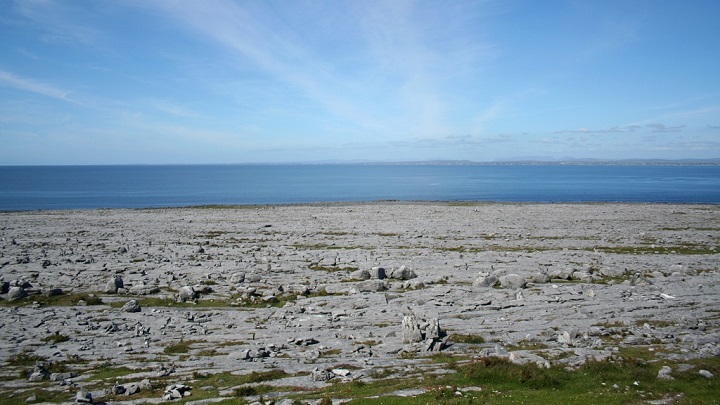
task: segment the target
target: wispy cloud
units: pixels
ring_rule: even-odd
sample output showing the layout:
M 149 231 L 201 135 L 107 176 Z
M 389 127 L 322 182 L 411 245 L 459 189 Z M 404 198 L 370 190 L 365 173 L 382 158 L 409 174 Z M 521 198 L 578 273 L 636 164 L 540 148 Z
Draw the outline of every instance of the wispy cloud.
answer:
M 641 132 L 664 133 L 669 133 L 682 132 L 686 127 L 686 125 L 668 126 L 664 124 L 656 123 L 640 125 L 633 125 L 618 127 L 614 127 L 598 129 L 593 129 L 583 128 L 572 130 L 562 130 L 553 132 L 556 134 L 611 134 L 624 133 Z
M 461 17 L 462 9 L 458 6 L 436 7 L 409 1 L 383 2 L 341 2 L 330 8 L 324 7 L 321 21 L 312 13 L 313 3 L 297 3 L 276 9 L 271 4 L 260 2 L 233 2 L 220 0 L 209 3 L 168 1 L 153 2 L 146 7 L 159 7 L 163 15 L 181 23 L 181 27 L 208 40 L 225 52 L 226 59 L 222 61 L 242 71 L 250 70 L 271 80 L 271 85 L 299 93 L 309 101 L 321 107 L 335 119 L 373 135 L 410 133 L 426 136 L 435 136 L 453 132 L 453 122 L 448 117 L 456 97 L 452 86 L 447 86 L 447 81 L 460 81 L 478 67 L 489 52 L 482 42 L 467 34 L 454 36 L 456 25 L 470 23 Z M 445 13 L 438 19 L 438 12 Z
M 32 79 L 21 77 L 6 71 L 0 71 L 0 83 L 4 83 L 6 86 L 48 97 L 60 100 L 78 104 L 78 102 L 73 100 L 68 97 L 69 92 L 60 88 Z
M 84 44 L 92 44 L 102 37 L 101 31 L 88 25 L 87 21 L 93 21 L 93 18 L 88 18 L 88 7 L 76 7 L 71 2 L 50 0 L 16 0 L 14 4 L 18 14 L 30 21 L 36 26 L 42 29 L 41 39 L 50 42 L 78 42 Z

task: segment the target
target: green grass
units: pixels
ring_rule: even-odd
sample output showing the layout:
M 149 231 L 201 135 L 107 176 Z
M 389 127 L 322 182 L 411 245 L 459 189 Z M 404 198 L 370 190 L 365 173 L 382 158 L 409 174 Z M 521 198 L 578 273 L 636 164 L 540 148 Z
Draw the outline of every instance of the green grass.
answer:
M 430 361 L 444 363 L 456 372 L 441 376 L 425 375 L 421 377 L 394 378 L 367 383 L 356 381 L 348 383 L 336 383 L 326 389 L 294 396 L 299 399 L 354 398 L 351 404 L 425 404 L 430 403 L 453 404 L 568 404 L 591 403 L 601 405 L 640 404 L 646 401 L 681 395 L 681 399 L 673 404 L 718 404 L 720 385 L 716 378 L 708 380 L 698 374 L 698 370 L 705 369 L 716 375 L 720 375 L 720 358 L 714 358 L 685 361 L 695 367 L 682 373 L 674 367 L 673 380 L 657 380 L 658 370 L 665 364 L 660 362 L 651 363 L 635 356 L 647 352 L 647 348 L 636 349 L 622 350 L 619 356 L 607 361 L 591 361 L 571 371 L 562 367 L 540 368 L 533 364 L 517 365 L 503 358 L 489 357 L 471 361 L 456 361 L 444 355 Z M 414 397 L 387 397 L 393 392 L 401 389 L 418 387 L 427 389 L 427 393 Z M 479 386 L 483 390 L 463 392 L 457 388 Z
M 308 269 L 318 271 L 334 272 L 345 271 L 351 271 L 349 272 L 355 271 L 360 269 L 356 267 L 349 267 L 327 266 L 322 266 L 318 264 L 313 264 L 309 266 L 308 265 Z
M 484 337 L 478 334 L 462 334 L 450 333 L 450 341 L 454 343 L 475 344 L 481 344 L 486 343 Z
M 63 294 L 50 296 L 40 295 L 32 295 L 16 301 L 10 302 L 4 300 L 0 300 L 0 306 L 10 306 L 12 307 L 30 305 L 35 302 L 43 306 L 76 306 L 82 300 L 88 305 L 103 305 L 104 303 L 100 297 L 92 293 L 76 293 L 72 294 Z
M 687 243 L 685 244 L 667 246 L 631 246 L 599 247 L 585 249 L 585 250 L 592 251 L 597 250 L 605 253 L 622 254 L 634 254 L 638 255 L 645 254 L 660 254 L 667 255 L 671 254 L 675 255 L 710 255 L 720 253 L 720 251 L 707 246 L 697 244 Z
M 58 334 L 54 334 L 41 339 L 45 342 L 56 344 L 59 343 L 69 341 L 70 339 L 69 337 L 64 335 Z
M 189 340 L 187 341 L 182 341 L 175 343 L 170 344 L 163 349 L 163 352 L 168 355 L 183 354 L 189 353 L 191 349 L 192 344 L 200 342 L 196 341 Z

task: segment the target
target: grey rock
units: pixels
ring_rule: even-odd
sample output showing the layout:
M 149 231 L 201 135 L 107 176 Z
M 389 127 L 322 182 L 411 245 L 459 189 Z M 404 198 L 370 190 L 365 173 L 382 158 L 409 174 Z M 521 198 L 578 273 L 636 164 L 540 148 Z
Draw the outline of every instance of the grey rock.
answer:
M 245 273 L 241 272 L 236 272 L 231 275 L 230 280 L 229 280 L 231 284 L 239 284 L 244 282 L 245 280 Z
M 383 291 L 387 289 L 386 283 L 382 280 L 372 279 L 357 283 L 357 287 L 358 291 L 363 292 L 376 292 Z
M 64 293 L 64 291 L 60 288 L 51 288 L 47 290 L 45 290 L 43 294 L 47 297 L 57 296 L 65 294 Z
M 311 372 L 311 378 L 313 381 L 324 382 L 329 380 L 333 378 L 333 374 L 331 372 L 327 370 L 323 370 L 316 368 Z
M 350 277 L 355 280 L 368 280 L 372 277 L 370 271 L 364 269 L 360 269 L 355 271 L 350 274 Z
M 250 273 L 245 275 L 245 279 L 244 280 L 245 282 L 254 283 L 260 282 L 262 278 L 261 277 L 259 274 L 254 273 Z
M 409 280 L 417 277 L 417 274 L 411 269 L 403 265 L 396 269 L 393 268 L 388 276 L 390 278 L 401 280 Z
M 81 389 L 77 392 L 76 397 L 76 403 L 87 403 L 91 404 L 93 403 L 92 394 L 83 387 L 81 387 Z
M 429 322 L 425 330 L 425 339 L 439 339 L 443 334 L 442 329 L 441 331 L 439 320 L 436 318 L 432 318 Z
M 142 284 L 136 285 L 131 287 L 128 291 L 129 294 L 134 295 L 146 295 L 155 294 L 160 291 L 158 287 L 154 285 L 149 285 Z
M 8 291 L 7 296 L 8 301 L 14 301 L 27 297 L 28 295 L 27 291 L 22 287 L 14 286 L 15 287 L 10 287 Z
M 525 288 L 526 284 L 526 280 L 522 277 L 517 274 L 508 274 L 500 277 L 499 280 L 502 287 L 508 289 L 514 290 L 522 288 Z
M 497 277 L 491 275 L 485 276 L 481 275 L 474 280 L 472 286 L 478 288 L 485 288 L 494 286 L 497 283 L 498 279 Z
M 671 380 L 675 379 L 671 376 L 672 370 L 672 368 L 668 366 L 663 366 L 659 371 L 657 377 L 658 379 L 667 380 Z
M 130 383 L 125 386 L 126 391 L 125 392 L 126 395 L 129 396 L 136 394 L 140 392 L 140 388 L 139 384 L 135 383 Z
M 139 312 L 141 311 L 141 307 L 139 303 L 134 298 L 126 303 L 121 307 L 121 311 L 124 312 L 128 312 L 132 313 L 135 312 Z
M 107 283 L 105 287 L 104 292 L 109 293 L 117 293 L 118 289 L 124 288 L 124 283 L 122 277 L 119 275 L 113 275 Z
M 198 298 L 198 296 L 193 287 L 189 286 L 182 286 L 178 291 L 177 298 L 177 302 L 183 302 L 192 301 Z
M 29 378 L 30 383 L 31 382 L 36 382 L 41 381 L 50 376 L 50 374 L 43 364 L 37 364 L 33 370 Z
M 714 378 L 714 375 L 709 371 L 704 369 L 699 371 L 699 375 L 700 375 L 708 379 L 710 379 Z
M 77 373 L 71 372 L 66 372 L 64 373 L 54 373 L 50 374 L 50 378 L 49 376 L 50 381 L 54 381 L 54 382 L 67 380 L 73 378 L 77 377 Z
M 550 277 L 547 273 L 541 272 L 534 272 L 536 273 L 532 273 L 527 280 L 536 284 L 542 284 L 550 282 L 551 278 Z
M 384 268 L 382 267 L 372 267 L 369 273 L 370 274 L 370 278 L 375 279 L 379 279 L 381 280 L 387 278 L 386 272 Z
M 177 384 L 168 385 L 165 390 L 163 397 L 163 399 L 167 400 L 178 399 L 191 395 L 192 387 L 181 383 L 175 383 Z
M 411 313 L 410 315 L 405 315 L 402 321 L 402 343 L 406 344 L 420 342 L 424 339 L 418 323 L 417 319 L 415 315 Z

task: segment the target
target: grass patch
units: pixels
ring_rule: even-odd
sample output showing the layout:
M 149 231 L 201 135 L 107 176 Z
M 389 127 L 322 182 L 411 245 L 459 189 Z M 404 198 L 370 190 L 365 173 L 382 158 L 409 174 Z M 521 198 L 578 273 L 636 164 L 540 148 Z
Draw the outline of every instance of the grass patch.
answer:
M 494 403 L 505 404 L 560 404 L 591 403 L 601 405 L 641 404 L 651 400 L 680 397 L 672 404 L 717 404 L 720 383 L 716 379 L 706 379 L 698 374 L 699 369 L 705 369 L 716 375 L 720 375 L 720 358 L 697 359 L 683 362 L 692 366 L 690 370 L 681 372 L 674 366 L 673 380 L 658 380 L 657 372 L 664 364 L 648 362 L 633 356 L 634 351 L 622 351 L 619 355 L 607 361 L 591 361 L 572 370 L 561 367 L 541 368 L 532 364 L 518 365 L 500 357 L 488 357 L 470 362 L 455 362 L 446 357 L 438 358 L 438 362 L 444 362 L 456 372 L 441 376 L 425 374 L 421 377 L 410 377 L 380 380 L 367 383 L 356 381 L 345 383 L 336 383 L 326 389 L 294 396 L 299 399 L 353 398 L 352 404 L 379 404 L 384 403 L 417 405 L 431 403 L 454 404 Z M 413 397 L 386 396 L 393 392 L 404 388 L 426 388 L 427 393 Z M 463 391 L 462 387 L 481 386 L 482 391 Z
M 710 255 L 719 253 L 717 250 L 707 246 L 697 244 L 687 243 L 671 246 L 627 246 L 605 247 L 587 248 L 586 251 L 600 251 L 604 253 L 621 254 L 631 254 L 640 255 L 644 254 L 685 255 Z
M 203 375 L 196 373 L 192 376 L 198 381 L 198 385 L 219 387 L 220 386 L 231 386 L 249 384 L 255 384 L 279 379 L 291 376 L 281 369 L 271 369 L 266 371 L 254 371 L 248 374 L 238 375 L 232 374 L 229 372 L 224 372 L 220 373 Z
M 476 344 L 481 344 L 486 343 L 484 337 L 478 334 L 460 334 L 450 333 L 450 341 L 455 343 Z
M 31 295 L 25 298 L 11 302 L 3 300 L 0 300 L 0 305 L 5 306 L 22 306 L 29 305 L 36 302 L 42 306 L 77 306 L 82 300 L 87 305 L 103 305 L 104 303 L 100 297 L 92 293 L 76 293 L 72 294 L 62 294 L 49 296 L 41 295 Z
M 48 360 L 31 352 L 22 352 L 17 354 L 12 355 L 7 359 L 7 363 L 14 366 L 23 366 L 21 367 L 34 366 L 38 362 L 43 362 Z
M 138 369 L 133 369 L 126 367 L 122 366 L 120 367 L 99 367 L 96 372 L 91 375 L 90 380 L 104 380 L 108 379 L 113 380 L 121 378 L 131 374 L 142 372 L 148 370 Z
M 167 346 L 163 349 L 163 352 L 168 355 L 183 354 L 189 353 L 191 349 L 191 345 L 199 342 L 195 341 L 179 341 L 181 342 L 174 343 Z
M 318 264 L 311 264 L 308 268 L 308 269 L 316 271 L 336 272 L 341 271 L 348 271 L 352 272 L 353 271 L 359 270 L 359 268 L 355 267 L 349 267 L 327 266 L 322 266 Z
M 71 339 L 69 337 L 64 335 L 58 334 L 54 334 L 43 338 L 42 341 L 54 344 L 65 342 L 69 341 Z
M 200 299 L 195 302 L 178 302 L 173 298 L 149 297 L 143 298 L 136 298 L 136 300 L 142 308 L 151 307 L 167 307 L 190 308 L 220 308 L 232 306 L 231 301 L 227 299 Z M 114 302 L 109 305 L 114 308 L 120 308 L 127 302 Z

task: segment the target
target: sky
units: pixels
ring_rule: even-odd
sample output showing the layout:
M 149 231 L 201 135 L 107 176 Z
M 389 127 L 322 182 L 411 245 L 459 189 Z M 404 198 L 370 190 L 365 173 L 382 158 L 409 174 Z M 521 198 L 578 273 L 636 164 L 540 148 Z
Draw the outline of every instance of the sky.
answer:
M 124 0 L 110 1 L 0 0 L 0 165 L 277 163 L 281 162 L 563 159 L 568 158 L 628 159 L 720 159 L 720 0 L 456 0 L 439 1 L 387 0 L 300 0 L 264 1 Z

